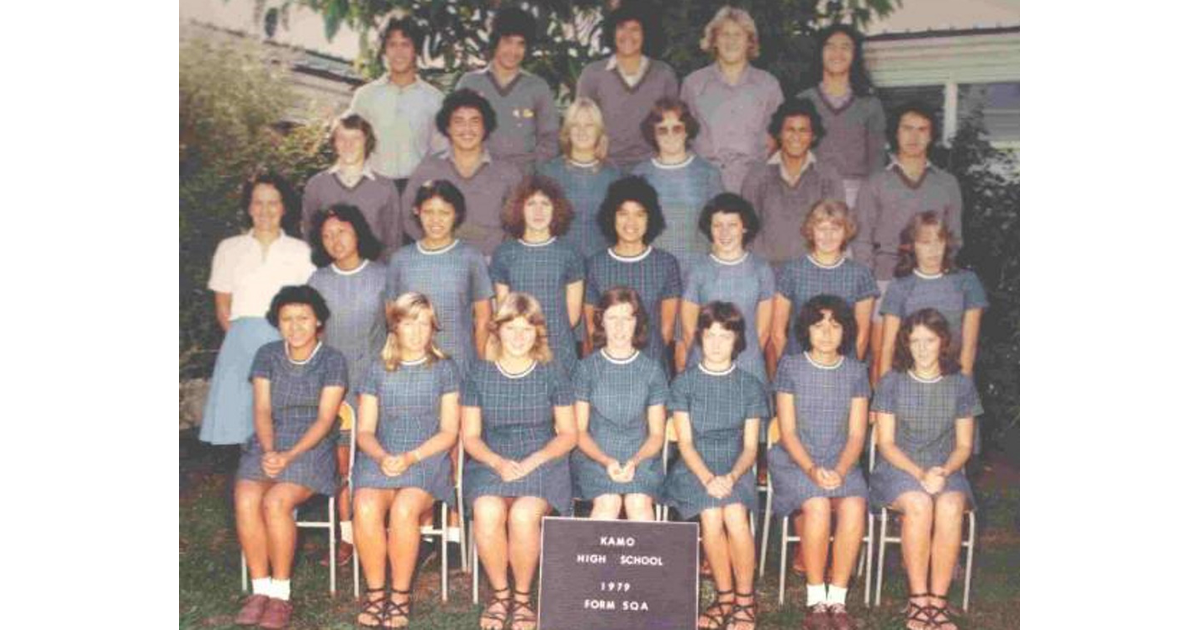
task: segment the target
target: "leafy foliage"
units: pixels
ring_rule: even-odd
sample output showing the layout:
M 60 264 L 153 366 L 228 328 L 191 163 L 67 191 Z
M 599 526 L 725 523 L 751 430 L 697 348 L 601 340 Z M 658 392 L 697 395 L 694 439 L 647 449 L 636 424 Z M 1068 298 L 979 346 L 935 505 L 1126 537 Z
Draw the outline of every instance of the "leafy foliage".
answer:
M 257 167 L 275 168 L 297 185 L 332 159 L 323 142 L 324 133 L 319 121 L 282 133 L 277 126 L 295 100 L 285 81 L 285 67 L 257 46 L 221 44 L 201 39 L 185 41 L 180 50 L 180 137 L 179 142 L 180 194 L 180 319 L 179 326 L 180 377 L 208 376 L 220 341 L 220 331 L 215 319 L 212 295 L 206 288 L 211 258 L 219 241 L 244 229 L 249 224 L 240 205 L 240 184 Z

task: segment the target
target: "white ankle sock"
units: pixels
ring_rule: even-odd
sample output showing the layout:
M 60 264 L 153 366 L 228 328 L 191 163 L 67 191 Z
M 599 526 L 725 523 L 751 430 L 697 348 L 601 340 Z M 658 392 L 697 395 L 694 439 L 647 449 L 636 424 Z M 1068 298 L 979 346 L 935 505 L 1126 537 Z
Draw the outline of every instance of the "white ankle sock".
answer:
M 270 577 L 251 579 L 252 593 L 256 595 L 264 595 L 271 596 L 271 583 L 272 581 Z
M 830 584 L 828 587 L 828 593 L 825 600 L 827 604 L 839 604 L 844 606 L 848 588 L 844 587 L 840 587 Z
M 352 521 L 348 520 L 340 521 L 340 526 L 341 540 L 346 543 L 352 545 L 354 544 L 353 535 Z
M 280 580 L 272 579 L 272 597 L 285 601 L 290 600 L 290 579 L 284 580 Z
M 826 586 L 823 582 L 822 584 L 807 584 L 807 602 L 806 606 L 810 607 L 826 601 Z

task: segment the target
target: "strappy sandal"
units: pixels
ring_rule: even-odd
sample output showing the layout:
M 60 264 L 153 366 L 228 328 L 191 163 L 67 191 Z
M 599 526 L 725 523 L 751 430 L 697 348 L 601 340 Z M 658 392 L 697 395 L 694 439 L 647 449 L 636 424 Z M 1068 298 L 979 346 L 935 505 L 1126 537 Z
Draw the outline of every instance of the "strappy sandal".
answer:
M 938 595 L 930 593 L 928 596 L 931 600 L 941 600 L 942 604 L 938 605 L 931 603 L 926 606 L 928 613 L 928 624 L 932 629 L 951 628 L 957 629 L 958 625 L 951 616 L 946 597 L 943 595 Z
M 929 604 L 920 604 L 915 601 L 921 598 L 929 597 L 931 593 L 915 593 L 909 595 L 908 604 L 905 612 L 906 618 L 905 625 L 906 629 L 912 630 L 911 624 L 915 623 L 920 624 L 920 628 L 926 630 L 937 627 L 934 623 L 931 616 L 934 610 Z
M 727 619 L 725 628 L 735 628 L 743 624 L 750 624 L 756 628 L 757 606 L 755 599 L 755 595 L 752 591 L 751 593 L 736 593 L 733 607 Z M 752 601 L 748 604 L 741 604 L 736 602 L 738 598 L 743 599 L 748 598 Z
M 366 599 L 363 606 L 356 620 L 356 626 L 368 628 L 378 628 L 383 627 L 383 617 L 388 605 L 388 599 L 386 594 L 377 599 L 371 599 L 371 594 L 376 593 L 386 593 L 386 587 L 378 588 L 365 588 Z M 365 623 L 360 619 L 364 614 L 369 615 L 375 620 L 374 624 Z
M 511 613 L 513 600 L 511 593 L 507 596 L 502 597 L 501 594 L 510 591 L 510 587 L 505 587 L 501 589 L 494 589 L 491 598 L 484 608 L 480 616 L 480 628 L 483 630 L 503 630 L 508 624 Z M 497 614 L 491 610 L 498 604 L 503 607 L 503 614 Z M 486 629 L 481 622 L 486 621 L 498 622 L 500 625 L 488 626 Z
M 537 611 L 533 608 L 531 599 L 532 593 L 528 592 L 524 592 L 513 590 L 514 596 L 512 600 L 510 611 L 510 627 L 514 630 L 536 630 L 538 623 Z M 526 598 L 524 601 L 516 599 L 517 595 Z M 518 623 L 523 624 L 520 628 L 516 627 Z
M 722 630 L 726 627 L 728 619 L 735 605 L 734 601 L 721 601 L 722 596 L 733 595 L 734 591 L 732 589 L 724 591 L 717 590 L 713 601 L 704 610 L 699 616 L 697 628 L 703 630 Z M 709 620 L 709 625 L 703 626 L 699 626 L 699 620 Z
M 385 611 L 381 617 L 381 627 L 392 629 L 408 627 L 411 615 L 412 599 L 411 595 L 413 591 L 411 589 L 403 591 L 394 590 L 388 595 Z M 398 595 L 409 597 L 404 602 L 396 602 L 391 598 Z

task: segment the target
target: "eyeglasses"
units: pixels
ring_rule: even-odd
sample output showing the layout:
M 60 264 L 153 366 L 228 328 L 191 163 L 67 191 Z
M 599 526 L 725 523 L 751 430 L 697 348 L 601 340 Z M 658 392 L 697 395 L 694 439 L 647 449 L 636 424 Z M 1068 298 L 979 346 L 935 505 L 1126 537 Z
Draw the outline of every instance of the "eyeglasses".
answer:
M 656 135 L 683 135 L 686 130 L 684 124 L 678 123 L 680 124 L 657 126 L 655 128 Z

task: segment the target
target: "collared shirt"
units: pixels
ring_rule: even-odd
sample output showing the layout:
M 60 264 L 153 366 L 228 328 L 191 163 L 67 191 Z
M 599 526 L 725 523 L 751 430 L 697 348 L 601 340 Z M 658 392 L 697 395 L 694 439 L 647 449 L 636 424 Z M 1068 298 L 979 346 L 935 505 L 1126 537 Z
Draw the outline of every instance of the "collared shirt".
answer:
M 370 123 L 377 141 L 368 163 L 375 172 L 391 179 L 406 178 L 426 154 L 449 146 L 444 137 L 436 131 L 434 120 L 444 98 L 439 90 L 419 77 L 410 85 L 401 87 L 390 81 L 387 73 L 355 91 L 350 107 L 351 111 L 360 115 Z
M 729 85 L 717 62 L 689 74 L 682 83 L 680 97 L 700 123 L 700 132 L 694 145 L 696 152 L 719 167 L 726 190 L 739 191 L 746 173 L 752 163 L 767 158 L 768 138 L 767 128 L 772 116 L 784 99 L 779 83 L 770 73 L 750 65 L 746 66 L 734 84 Z
M 621 77 L 629 87 L 635 86 L 645 75 L 650 66 L 649 59 L 644 55 L 639 56 L 639 65 L 634 74 L 626 74 L 623 68 L 619 64 L 616 54 L 610 56 L 604 69 L 609 70 L 617 69 Z
M 801 227 L 811 207 L 821 199 L 845 200 L 845 194 L 841 176 L 828 160 L 809 159 L 796 182 L 791 184 L 785 176 L 781 157 L 775 157 L 776 163 L 762 162 L 752 165 L 743 183 L 741 194 L 758 212 L 761 223 L 760 233 L 751 245 L 751 250 L 777 266 L 784 261 L 803 256 L 807 250 Z
M 884 168 L 886 153 L 886 117 L 880 99 L 874 95 L 856 96 L 852 94 L 835 105 L 819 87 L 813 86 L 799 93 L 798 98 L 806 98 L 813 102 L 826 132 L 815 152 L 834 166 L 843 177 L 853 179 L 863 179 Z
M 441 179 L 453 183 L 463 194 L 467 208 L 465 220 L 456 230 L 455 235 L 489 257 L 505 236 L 500 217 L 505 201 L 522 177 L 522 172 L 514 165 L 505 161 L 494 160 L 486 148 L 474 173 L 467 178 L 460 174 L 453 160 L 453 149 L 439 153 L 427 156 L 414 171 L 401 199 L 401 207 L 408 209 L 403 215 L 404 232 L 413 240 L 418 240 L 424 235 L 419 220 L 412 210 L 418 190 L 427 181 Z
M 536 161 L 547 160 L 558 154 L 559 113 L 552 93 L 545 80 L 522 69 L 504 86 L 500 85 L 493 67 L 490 63 L 486 68 L 464 74 L 456 88 L 469 88 L 479 93 L 489 102 L 496 114 L 497 125 L 486 141 L 487 150 L 498 160 L 511 161 L 525 173 L 531 172 Z
M 577 97 L 588 97 L 595 101 L 600 108 L 609 138 L 608 159 L 625 173 L 635 165 L 652 157 L 656 149 L 642 136 L 640 125 L 660 98 L 678 96 L 678 80 L 672 68 L 664 62 L 642 56 L 646 68 L 637 82 L 630 86 L 622 76 L 613 58 L 596 60 L 588 64 L 580 74 L 576 91 Z
M 305 284 L 316 268 L 311 262 L 309 246 L 301 240 L 282 234 L 264 250 L 249 230 L 244 234 L 226 238 L 220 242 L 214 255 L 208 288 L 213 291 L 232 294 L 230 320 L 246 317 L 265 317 L 273 298 L 283 286 Z
M 852 244 L 854 258 L 871 268 L 877 280 L 892 280 L 897 261 L 901 233 L 913 216 L 925 211 L 935 211 L 943 218 L 951 232 L 962 239 L 962 196 L 958 181 L 952 174 L 927 162 L 925 170 L 917 181 L 910 180 L 898 163 L 894 161 L 885 169 L 871 176 L 860 190 L 855 214 L 858 222 L 858 232 Z
M 341 182 L 349 187 L 353 187 L 353 185 L 357 184 L 358 180 L 352 183 L 346 180 L 346 170 L 342 164 L 338 162 L 328 169 L 328 172 L 338 177 Z M 376 176 L 369 166 L 364 164 L 358 174 L 363 177 L 375 182 Z
M 770 165 L 779 165 L 779 172 L 783 180 L 793 187 L 797 185 L 803 175 L 810 167 L 814 166 L 817 160 L 816 156 L 811 150 L 806 153 L 805 160 L 799 171 L 794 177 L 789 173 L 785 164 L 782 158 L 782 151 L 777 151 L 765 162 Z

